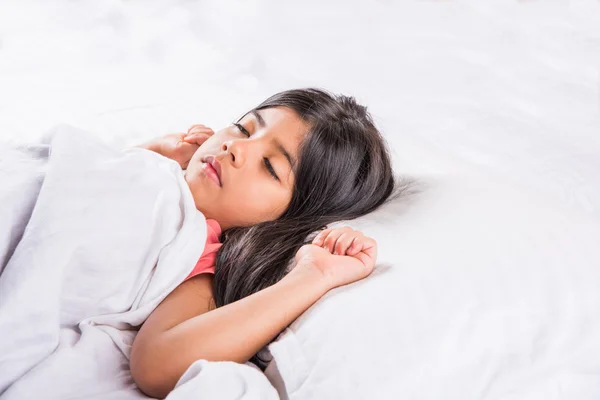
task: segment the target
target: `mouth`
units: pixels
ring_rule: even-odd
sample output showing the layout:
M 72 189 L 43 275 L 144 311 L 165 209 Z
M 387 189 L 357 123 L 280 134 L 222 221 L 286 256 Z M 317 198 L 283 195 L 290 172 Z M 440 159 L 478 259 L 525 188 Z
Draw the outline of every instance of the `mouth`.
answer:
M 207 156 L 202 159 L 202 168 L 210 179 L 212 180 L 222 188 L 221 175 L 221 167 L 219 161 L 213 156 Z

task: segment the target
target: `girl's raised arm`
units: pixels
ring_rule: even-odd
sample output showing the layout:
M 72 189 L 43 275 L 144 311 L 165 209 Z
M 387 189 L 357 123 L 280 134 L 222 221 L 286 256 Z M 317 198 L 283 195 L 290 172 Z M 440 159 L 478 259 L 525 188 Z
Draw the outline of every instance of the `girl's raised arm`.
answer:
M 199 275 L 182 284 L 162 302 L 142 327 L 133 345 L 131 356 L 131 373 L 139 388 L 150 396 L 164 398 L 189 366 L 197 360 L 246 362 L 330 289 L 364 278 L 372 272 L 376 256 L 376 245 L 374 240 L 348 228 L 323 231 L 311 244 L 303 246 L 296 255 L 296 267 L 278 283 L 243 299 L 211 311 L 212 289 L 212 276 L 205 274 Z

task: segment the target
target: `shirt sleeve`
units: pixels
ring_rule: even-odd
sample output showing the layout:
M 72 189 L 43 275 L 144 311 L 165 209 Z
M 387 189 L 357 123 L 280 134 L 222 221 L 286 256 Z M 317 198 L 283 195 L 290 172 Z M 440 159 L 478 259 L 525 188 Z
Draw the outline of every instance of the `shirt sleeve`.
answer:
M 207 239 L 203 253 L 191 272 L 186 279 L 187 280 L 194 276 L 204 273 L 210 273 L 214 274 L 215 270 L 215 264 L 217 251 L 223 244 L 218 240 L 221 234 L 221 230 L 220 226 L 216 220 L 207 219 Z

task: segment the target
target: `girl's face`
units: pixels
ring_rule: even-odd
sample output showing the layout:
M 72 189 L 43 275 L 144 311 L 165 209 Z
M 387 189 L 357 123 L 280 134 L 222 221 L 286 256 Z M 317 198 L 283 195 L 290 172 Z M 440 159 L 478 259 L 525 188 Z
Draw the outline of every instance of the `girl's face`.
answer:
M 248 113 L 238 123 L 218 131 L 200 146 L 192 158 L 185 173 L 185 178 L 192 192 L 196 206 L 207 218 L 215 219 L 223 230 L 233 227 L 248 226 L 261 222 L 277 219 L 286 209 L 291 199 L 294 181 L 294 168 L 299 147 L 309 127 L 291 109 L 284 107 L 274 107 Z M 214 164 L 219 179 L 215 179 L 214 171 L 209 165 Z

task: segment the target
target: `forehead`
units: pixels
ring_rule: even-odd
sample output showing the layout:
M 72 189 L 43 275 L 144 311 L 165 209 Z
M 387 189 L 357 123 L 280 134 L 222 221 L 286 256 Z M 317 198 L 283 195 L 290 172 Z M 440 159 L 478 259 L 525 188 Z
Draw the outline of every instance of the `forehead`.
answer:
M 296 142 L 303 139 L 309 129 L 309 125 L 305 122 L 291 109 L 286 107 L 272 107 L 250 112 L 244 116 L 243 120 L 251 120 L 257 125 L 256 128 L 262 129 L 265 133 L 276 137 L 281 140 Z

